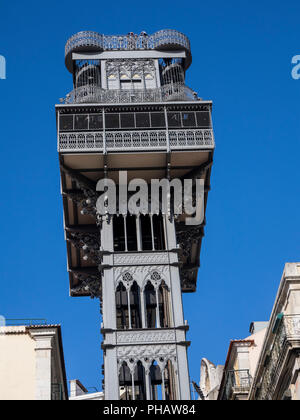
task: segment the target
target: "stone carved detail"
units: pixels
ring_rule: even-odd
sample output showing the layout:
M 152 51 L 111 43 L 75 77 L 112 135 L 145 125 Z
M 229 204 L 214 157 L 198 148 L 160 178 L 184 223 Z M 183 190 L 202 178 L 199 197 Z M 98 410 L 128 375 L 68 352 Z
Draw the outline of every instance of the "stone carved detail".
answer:
M 133 275 L 128 272 L 125 272 L 122 276 L 122 281 L 120 278 L 120 282 L 121 280 L 124 286 L 125 286 L 126 290 L 130 290 L 134 281 Z
M 167 252 L 163 253 L 146 253 L 124 254 L 116 254 L 114 257 L 114 264 L 117 265 L 135 265 L 162 264 L 168 264 L 169 262 L 168 256 Z
M 147 345 L 127 346 L 117 347 L 117 355 L 119 370 L 124 362 L 125 362 L 132 371 L 138 362 L 139 360 L 143 365 L 147 371 L 150 367 L 153 361 L 157 362 L 162 370 L 170 359 L 174 365 L 175 371 L 177 371 L 176 346 L 175 344 L 164 344 L 160 345 Z
M 84 293 L 84 294 L 88 293 L 92 299 L 101 297 L 102 289 L 102 278 L 100 274 L 99 275 L 91 275 L 83 273 L 73 273 L 74 277 L 81 283 L 79 285 L 72 288 L 71 291 L 72 294 L 80 294 Z
M 169 331 L 151 331 L 123 332 L 117 332 L 117 344 L 125 344 L 146 343 L 154 343 L 156 344 L 162 342 L 169 342 L 176 341 L 176 335 L 174 330 Z
M 148 279 L 154 287 L 156 289 L 158 289 L 160 286 L 162 282 L 162 280 L 161 276 L 157 271 L 153 271 L 150 276 L 150 279 Z
M 168 265 L 163 266 L 140 266 L 118 267 L 114 267 L 115 287 L 116 289 L 121 281 L 126 288 L 126 280 L 124 283 L 124 274 L 131 275 L 132 279 L 131 283 L 129 288 L 135 280 L 142 292 L 148 281 L 155 287 L 159 287 L 163 280 L 167 286 L 170 287 L 169 272 L 170 269 Z
M 300 316 L 286 316 L 285 319 L 286 331 L 288 335 L 289 336 L 300 335 Z

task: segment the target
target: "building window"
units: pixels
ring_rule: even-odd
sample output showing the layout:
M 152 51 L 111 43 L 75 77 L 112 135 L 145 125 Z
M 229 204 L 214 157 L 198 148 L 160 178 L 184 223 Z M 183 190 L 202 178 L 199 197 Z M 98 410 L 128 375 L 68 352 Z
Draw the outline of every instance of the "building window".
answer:
M 196 125 L 195 117 L 195 113 L 193 112 L 182 112 L 182 122 L 184 127 L 195 127 Z
M 89 117 L 88 115 L 84 115 L 78 114 L 79 115 L 75 115 L 75 130 L 88 130 L 88 125 Z
M 120 127 L 119 114 L 117 113 L 109 113 L 105 114 L 105 127 L 108 129 L 119 129 Z
M 180 112 L 168 112 L 168 126 L 171 127 L 180 127 L 181 125 L 181 117 Z
M 141 312 L 140 301 L 140 289 L 136 282 L 133 282 L 131 286 L 126 288 L 122 282 L 120 282 L 116 290 L 116 303 L 117 325 L 117 329 L 121 330 L 128 329 L 137 329 L 142 328 Z
M 139 128 L 149 128 L 150 126 L 150 120 L 149 113 L 136 113 L 136 127 Z
M 99 130 L 103 128 L 103 119 L 102 114 L 90 114 L 89 119 L 89 129 L 92 130 Z
M 121 128 L 135 128 L 135 122 L 134 113 L 122 113 L 120 114 L 121 122 Z
M 156 128 L 165 128 L 166 126 L 165 118 L 165 114 L 162 112 L 153 112 L 149 115 L 151 115 L 151 127 Z
M 200 112 L 196 112 L 197 120 L 197 126 L 201 128 L 207 128 L 211 126 L 210 121 L 210 113 L 207 111 L 198 111 Z
M 60 130 L 63 131 L 69 131 L 73 130 L 73 115 L 60 115 L 59 123 L 60 125 Z

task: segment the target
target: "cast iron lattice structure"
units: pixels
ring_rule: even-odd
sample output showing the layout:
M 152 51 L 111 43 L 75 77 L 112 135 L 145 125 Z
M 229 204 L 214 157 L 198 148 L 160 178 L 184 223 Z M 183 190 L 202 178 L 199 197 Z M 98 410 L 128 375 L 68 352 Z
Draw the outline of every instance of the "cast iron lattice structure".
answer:
M 190 384 L 187 359 L 188 342 L 185 337 L 189 326 L 184 319 L 181 292 L 195 292 L 205 220 L 200 225 L 190 226 L 185 224 L 185 214 L 176 219 L 171 212 L 161 210 L 156 214 L 99 214 L 96 207 L 97 197 L 96 186 L 98 179 L 111 178 L 118 182 L 117 172 L 126 170 L 129 179 L 142 178 L 148 183 L 155 178 L 203 179 L 205 188 L 204 199 L 205 209 L 210 185 L 210 175 L 213 158 L 214 140 L 211 118 L 212 102 L 202 100 L 185 83 L 185 73 L 191 63 L 190 42 L 184 34 L 174 30 L 163 30 L 151 35 L 145 33 L 109 36 L 87 31 L 73 35 L 66 44 L 65 56 L 67 69 L 73 74 L 73 90 L 56 106 L 58 143 L 71 296 L 87 296 L 100 299 L 101 304 L 104 364 L 103 368 L 105 399 L 118 399 L 120 386 L 125 387 L 126 399 L 190 399 Z

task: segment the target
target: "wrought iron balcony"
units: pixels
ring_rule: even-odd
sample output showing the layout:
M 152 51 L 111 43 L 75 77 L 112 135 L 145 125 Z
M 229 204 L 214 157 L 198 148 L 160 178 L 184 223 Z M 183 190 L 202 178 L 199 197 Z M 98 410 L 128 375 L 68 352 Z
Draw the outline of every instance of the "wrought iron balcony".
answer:
M 72 72 L 72 52 L 83 52 L 87 51 L 92 52 L 113 51 L 136 50 L 161 50 L 165 49 L 174 50 L 186 50 L 187 56 L 186 69 L 191 62 L 191 52 L 189 39 L 182 33 L 179 31 L 168 29 L 158 31 L 151 35 L 149 35 L 144 32 L 138 35 L 133 33 L 130 33 L 126 35 L 103 35 L 93 31 L 83 31 L 73 35 L 67 42 L 65 48 L 65 59 L 67 68 Z
M 278 314 L 272 333 L 274 336 L 268 351 L 264 356 L 264 366 L 265 368 L 263 372 L 262 379 L 259 385 L 255 384 L 257 390 L 256 399 L 263 400 L 268 400 L 273 398 L 273 394 L 282 370 L 282 363 L 284 359 L 284 354 L 290 346 L 290 344 L 294 341 L 298 344 L 300 340 L 300 315 L 286 315 Z
M 234 398 L 234 394 L 246 394 L 249 392 L 252 382 L 252 378 L 248 369 L 242 370 L 230 370 L 226 372 L 225 392 L 223 399 L 230 400 Z
M 86 85 L 75 89 L 66 96 L 66 98 L 62 99 L 62 103 L 68 104 L 83 103 L 137 103 L 152 102 L 175 101 L 192 101 L 199 100 L 196 93 L 183 84 L 177 83 L 178 84 L 166 85 L 158 89 L 137 90 L 106 90 L 94 85 Z
M 36 319 L 5 319 L 5 325 L 3 326 L 32 326 L 47 325 L 47 320 L 45 319 L 38 319 L 34 318 Z
M 145 131 L 115 131 L 105 132 L 105 137 L 102 132 L 85 132 L 63 133 L 59 133 L 58 148 L 58 152 L 94 151 L 108 151 L 141 150 L 167 150 L 168 144 L 167 134 L 166 130 L 149 130 Z M 214 147 L 213 129 L 194 129 L 192 130 L 173 130 L 169 131 L 169 146 L 171 150 L 178 149 L 205 149 Z

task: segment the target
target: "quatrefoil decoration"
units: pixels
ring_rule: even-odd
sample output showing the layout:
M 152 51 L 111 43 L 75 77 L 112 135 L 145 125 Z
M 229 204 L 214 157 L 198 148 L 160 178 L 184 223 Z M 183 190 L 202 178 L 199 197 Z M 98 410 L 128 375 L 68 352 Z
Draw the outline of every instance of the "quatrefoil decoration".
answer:
M 155 288 L 158 288 L 160 286 L 162 279 L 161 280 L 161 275 L 156 271 L 152 272 L 152 273 L 150 277 L 152 283 Z
M 133 276 L 128 272 L 127 272 L 123 274 L 122 278 L 124 285 L 128 288 L 130 287 L 133 281 Z
M 156 282 L 161 280 L 161 278 L 160 274 L 156 271 L 154 271 L 151 275 L 151 280 L 155 281 Z

